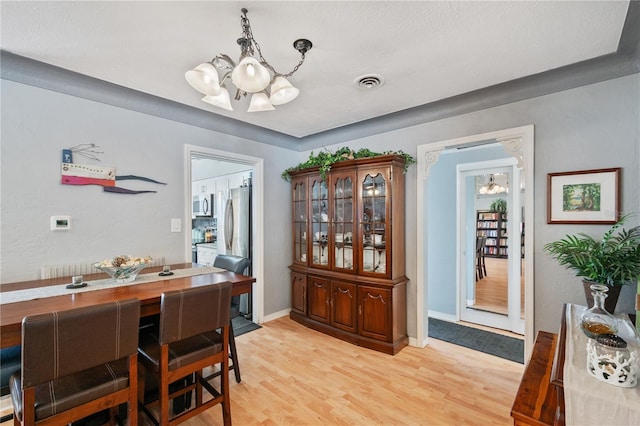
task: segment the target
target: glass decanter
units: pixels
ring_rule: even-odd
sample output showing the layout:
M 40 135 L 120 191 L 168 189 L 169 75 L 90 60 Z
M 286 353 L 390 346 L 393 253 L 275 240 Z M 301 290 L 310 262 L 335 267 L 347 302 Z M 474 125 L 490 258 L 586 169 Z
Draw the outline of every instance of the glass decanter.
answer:
M 601 284 L 592 284 L 590 288 L 592 292 L 594 303 L 592 307 L 584 311 L 581 316 L 581 327 L 584 333 L 589 337 L 594 339 L 601 334 L 616 334 L 618 330 L 617 321 L 610 313 L 605 310 L 604 306 L 604 302 L 607 296 L 608 286 Z

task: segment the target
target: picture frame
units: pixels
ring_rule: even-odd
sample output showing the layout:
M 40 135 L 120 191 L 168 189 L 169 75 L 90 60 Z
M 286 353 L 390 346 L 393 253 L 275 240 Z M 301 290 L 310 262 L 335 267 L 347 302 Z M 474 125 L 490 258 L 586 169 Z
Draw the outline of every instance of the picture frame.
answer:
M 613 224 L 617 222 L 620 216 L 620 182 L 621 168 L 600 169 L 553 173 L 547 173 L 547 224 Z

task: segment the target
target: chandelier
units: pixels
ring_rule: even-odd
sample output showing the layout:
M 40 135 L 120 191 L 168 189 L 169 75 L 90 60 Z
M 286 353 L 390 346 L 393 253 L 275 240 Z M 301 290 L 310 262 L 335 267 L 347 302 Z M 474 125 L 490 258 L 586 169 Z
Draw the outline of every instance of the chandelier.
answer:
M 239 60 L 237 64 L 226 54 L 219 54 L 210 61 L 201 64 L 185 73 L 186 80 L 197 91 L 205 95 L 202 101 L 227 110 L 233 111 L 230 101 L 229 91 L 225 85 L 229 77 L 236 88 L 234 99 L 238 100 L 250 93 L 252 94 L 248 112 L 275 110 L 274 105 L 280 105 L 288 103 L 297 97 L 300 92 L 286 79 L 295 73 L 304 62 L 306 52 L 312 48 L 312 43 L 306 39 L 298 39 L 292 45 L 301 55 L 300 61 L 289 73 L 283 74 L 276 71 L 266 60 L 263 56 L 258 42 L 254 39 L 247 13 L 247 9 L 243 8 L 241 18 L 242 36 L 237 41 L 241 51 Z M 258 58 L 253 57 L 257 51 Z
M 496 194 L 501 193 L 508 192 L 508 189 L 500 185 L 495 182 L 495 178 L 493 174 L 490 173 L 488 183 L 480 187 L 478 191 L 480 194 L 487 195 Z

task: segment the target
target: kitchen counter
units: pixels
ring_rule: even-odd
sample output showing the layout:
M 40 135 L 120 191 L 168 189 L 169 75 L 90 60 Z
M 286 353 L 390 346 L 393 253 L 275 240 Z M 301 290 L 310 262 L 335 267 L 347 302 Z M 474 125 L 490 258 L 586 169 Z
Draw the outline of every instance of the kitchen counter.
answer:
M 196 263 L 204 265 L 213 265 L 214 261 L 217 256 L 217 243 L 199 243 L 195 245 L 196 249 Z
M 193 243 L 198 247 L 202 247 L 214 249 L 217 249 L 217 242 L 215 241 L 211 242 L 209 242 Z

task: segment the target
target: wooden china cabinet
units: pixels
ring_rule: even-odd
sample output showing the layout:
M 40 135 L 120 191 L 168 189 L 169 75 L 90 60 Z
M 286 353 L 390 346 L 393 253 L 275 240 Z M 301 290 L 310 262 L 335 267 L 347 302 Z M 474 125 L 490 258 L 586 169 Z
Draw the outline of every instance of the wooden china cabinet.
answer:
M 323 181 L 317 167 L 292 173 L 292 208 L 293 262 L 291 266 L 292 300 L 291 318 L 311 328 L 355 344 L 393 355 L 408 344 L 406 325 L 406 297 L 404 203 L 404 159 L 394 154 L 335 163 Z

